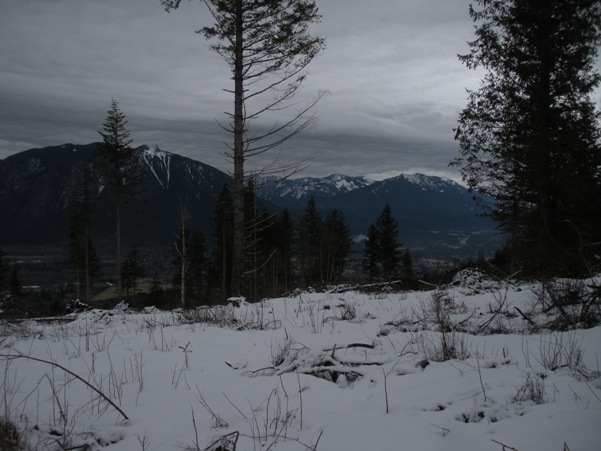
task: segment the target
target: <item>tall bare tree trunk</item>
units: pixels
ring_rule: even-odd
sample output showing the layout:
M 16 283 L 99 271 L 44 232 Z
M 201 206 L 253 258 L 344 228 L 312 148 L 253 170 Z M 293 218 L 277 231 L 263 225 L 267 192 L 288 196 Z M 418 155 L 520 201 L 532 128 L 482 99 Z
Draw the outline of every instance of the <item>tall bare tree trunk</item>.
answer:
M 85 226 L 84 240 L 85 238 L 85 276 L 86 292 L 85 294 L 86 298 L 85 302 L 89 303 L 91 299 L 90 276 L 90 245 L 89 228 L 87 223 Z
M 121 262 L 121 216 L 120 199 L 118 199 L 116 203 L 116 263 L 117 285 L 117 296 L 119 303 L 122 299 L 122 285 Z
M 244 221 L 244 98 L 243 53 L 243 13 L 241 0 L 236 0 L 236 25 L 235 48 L 234 81 L 235 85 L 234 102 L 234 203 L 233 217 L 234 222 L 233 233 L 233 252 L 231 288 L 231 294 L 237 296 L 241 294 L 241 280 L 244 269 L 244 242 L 245 236 Z

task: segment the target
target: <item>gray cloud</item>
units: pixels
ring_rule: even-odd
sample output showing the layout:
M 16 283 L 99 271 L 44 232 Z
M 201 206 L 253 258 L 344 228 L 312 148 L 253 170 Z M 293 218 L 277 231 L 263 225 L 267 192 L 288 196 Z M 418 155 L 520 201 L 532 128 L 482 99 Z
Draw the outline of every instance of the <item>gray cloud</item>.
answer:
M 153 144 L 229 171 L 222 142 L 229 139 L 217 126 L 215 120 L 226 121 L 223 112 L 229 110 L 233 100 L 222 90 L 230 85 L 228 67 L 208 48 L 208 44 L 194 31 L 212 22 L 200 1 L 182 2 L 180 9 L 167 14 L 158 0 L 4 0 L 0 26 L 0 159 L 28 148 L 72 142 L 85 143 L 96 140 L 112 96 L 119 101 L 136 144 Z M 316 126 L 286 143 L 281 150 L 248 162 L 249 170 L 277 159 L 281 165 L 307 158 L 313 163 L 302 175 L 325 175 L 335 172 L 379 178 L 416 170 L 429 173 L 457 176 L 446 167 L 458 152 L 452 133 L 458 113 L 465 103 L 465 87 L 476 86 L 479 75 L 460 66 L 455 54 L 467 51 L 466 41 L 474 37 L 467 11 L 469 0 L 317 0 L 324 21 L 313 29 L 328 40 L 328 47 L 309 67 L 310 75 L 297 100 L 301 102 L 311 99 L 321 90 L 329 91 L 318 106 Z

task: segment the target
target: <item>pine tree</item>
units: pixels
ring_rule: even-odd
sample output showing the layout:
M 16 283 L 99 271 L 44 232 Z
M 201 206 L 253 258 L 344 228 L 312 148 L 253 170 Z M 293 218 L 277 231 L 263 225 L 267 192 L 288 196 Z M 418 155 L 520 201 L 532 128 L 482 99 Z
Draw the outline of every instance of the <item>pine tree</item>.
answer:
M 398 223 L 392 216 L 391 207 L 386 203 L 381 213 L 374 223 L 370 226 L 363 257 L 363 270 L 369 273 L 371 283 L 378 276 L 387 281 L 390 281 L 400 276 L 401 262 L 401 245 L 398 241 Z
M 320 257 L 321 279 L 325 284 L 332 284 L 338 281 L 343 272 L 348 254 L 352 246 L 352 236 L 349 228 L 345 221 L 342 211 L 337 209 L 333 209 L 328 212 L 321 228 L 320 237 Z
M 202 28 L 201 33 L 212 43 L 211 48 L 226 61 L 230 68 L 234 86 L 227 91 L 234 95 L 234 111 L 226 114 L 230 123 L 221 127 L 232 135 L 233 143 L 227 147 L 234 166 L 234 225 L 233 234 L 231 292 L 235 295 L 240 294 L 245 258 L 245 244 L 244 167 L 246 159 L 262 154 L 278 146 L 305 129 L 311 122 L 314 115 L 308 114 L 322 95 L 290 115 L 286 115 L 291 100 L 306 78 L 305 68 L 325 45 L 325 39 L 309 35 L 309 25 L 321 21 L 314 0 L 203 0 L 215 22 L 214 26 Z M 168 11 L 179 7 L 181 0 L 160 0 Z M 265 128 L 258 125 L 258 119 L 264 116 L 273 118 L 275 125 Z
M 309 286 L 319 280 L 319 273 L 320 233 L 323 221 L 320 214 L 317 210 L 314 197 L 310 195 L 304 214 L 299 223 L 297 237 L 297 256 L 302 277 L 305 284 Z
M 103 131 L 99 133 L 103 139 L 96 156 L 95 163 L 102 177 L 102 182 L 113 196 L 115 208 L 115 235 L 117 286 L 117 297 L 121 299 L 122 293 L 121 264 L 121 239 L 122 207 L 130 202 L 144 191 L 142 185 L 144 173 L 139 165 L 131 147 L 130 132 L 126 129 L 127 121 L 124 114 L 120 111 L 118 102 L 112 99 L 110 108 L 103 124 Z
M 477 9 L 470 5 L 470 15 L 476 24 L 476 39 L 469 43 L 471 52 L 459 58 L 469 69 L 482 68 L 487 70 L 479 90 L 470 91 L 466 108 L 461 112 L 456 136 L 459 140 L 461 156 L 455 161 L 470 189 L 494 197 L 497 202 L 492 213 L 504 231 L 510 235 L 510 245 L 515 269 L 532 270 L 554 274 L 582 274 L 601 239 L 601 206 L 589 200 L 601 196 L 601 144 L 598 116 L 592 96 L 601 79 L 594 67 L 601 38 L 601 3 L 597 0 L 476 0 Z
M 294 230 L 294 225 L 288 210 L 284 208 L 276 221 L 274 234 L 275 244 L 278 251 L 278 278 L 282 285 L 283 291 L 287 291 L 292 277 L 292 272 L 293 266 L 292 262 L 293 252 L 293 245 L 295 237 Z
M 365 241 L 365 246 L 362 259 L 362 268 L 364 272 L 368 274 L 369 279 L 369 283 L 374 282 L 379 276 L 381 272 L 378 249 L 379 249 L 379 235 L 375 224 L 371 224 L 368 230 L 367 238 Z

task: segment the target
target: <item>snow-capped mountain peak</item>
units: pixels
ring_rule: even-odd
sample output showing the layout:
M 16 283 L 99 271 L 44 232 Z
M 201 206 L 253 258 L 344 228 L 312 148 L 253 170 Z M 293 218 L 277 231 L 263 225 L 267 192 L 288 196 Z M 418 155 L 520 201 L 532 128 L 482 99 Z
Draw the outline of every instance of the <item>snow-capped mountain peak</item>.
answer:
M 312 195 L 316 197 L 330 197 L 349 192 L 372 184 L 374 181 L 366 177 L 361 177 L 349 176 L 338 174 L 332 174 L 323 178 L 311 177 L 306 177 L 294 179 L 286 179 L 276 182 L 272 179 L 271 180 L 263 179 L 268 183 L 258 183 L 264 185 L 257 192 L 260 197 L 269 200 L 279 198 L 289 198 L 304 202 Z

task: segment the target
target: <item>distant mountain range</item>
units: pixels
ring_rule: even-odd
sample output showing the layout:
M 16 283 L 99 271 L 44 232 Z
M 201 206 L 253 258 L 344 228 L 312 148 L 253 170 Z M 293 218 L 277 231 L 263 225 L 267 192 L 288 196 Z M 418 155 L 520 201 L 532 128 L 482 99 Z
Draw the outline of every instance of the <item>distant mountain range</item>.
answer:
M 77 165 L 91 159 L 98 144 L 79 145 L 67 144 L 60 146 L 33 149 L 16 154 L 0 161 L 0 209 L 3 218 L 0 222 L 0 245 L 48 244 L 66 241 L 68 237 L 68 212 L 76 181 Z M 143 184 L 146 189 L 139 208 L 126 207 L 123 230 L 131 232 L 124 239 L 142 246 L 167 245 L 173 243 L 178 226 L 180 204 L 185 203 L 190 213 L 190 226 L 201 231 L 208 237 L 212 236 L 211 220 L 217 197 L 224 185 L 232 183 L 231 177 L 221 171 L 199 162 L 149 146 L 140 146 L 134 150 L 139 163 L 147 173 Z M 105 189 L 94 194 L 95 234 L 101 241 L 112 242 L 114 234 L 113 204 Z
M 501 246 L 501 239 L 495 231 L 495 225 L 490 219 L 481 216 L 482 211 L 464 187 L 450 180 L 421 174 L 402 175 L 381 181 L 373 181 L 365 177 L 353 177 L 334 174 L 323 178 L 306 177 L 275 182 L 273 178 L 259 180 L 257 193 L 266 209 L 287 208 L 297 220 L 302 215 L 310 195 L 314 196 L 318 209 L 323 212 L 333 208 L 342 210 L 354 236 L 360 239 L 388 202 L 399 224 L 400 240 L 419 257 L 459 258 L 474 257 L 479 251 L 488 254 Z M 77 165 L 90 159 L 97 147 L 96 143 L 84 145 L 68 144 L 24 151 L 0 161 L 0 246 L 65 243 L 69 235 L 67 223 L 69 207 L 76 181 Z M 197 161 L 161 150 L 157 147 L 144 145 L 134 149 L 139 163 L 146 172 L 144 183 L 146 190 L 145 198 L 140 208 L 133 209 L 125 219 L 124 230 L 131 232 L 123 238 L 140 246 L 157 247 L 171 245 L 177 232 L 179 206 L 185 202 L 190 213 L 189 226 L 201 231 L 210 242 L 212 235 L 212 219 L 216 200 L 223 186 L 232 184 L 232 178 L 222 171 Z M 114 232 L 112 201 L 103 189 L 95 193 L 95 236 L 102 242 L 111 243 Z
M 421 174 L 401 175 L 381 181 L 373 181 L 365 177 L 354 177 L 334 174 L 324 178 L 305 178 L 286 180 L 270 186 L 270 179 L 262 181 L 268 185 L 258 190 L 258 194 L 281 208 L 287 208 L 298 215 L 303 213 L 309 198 L 313 194 L 318 209 L 325 213 L 329 209 L 336 208 L 342 210 L 355 236 L 363 235 L 380 214 L 386 203 L 390 205 L 393 215 L 399 223 L 400 240 L 415 253 L 423 257 L 463 258 L 476 256 L 479 251 L 489 255 L 502 245 L 502 238 L 495 230 L 495 224 L 490 218 L 483 216 L 484 210 L 479 206 L 465 187 L 449 179 Z

